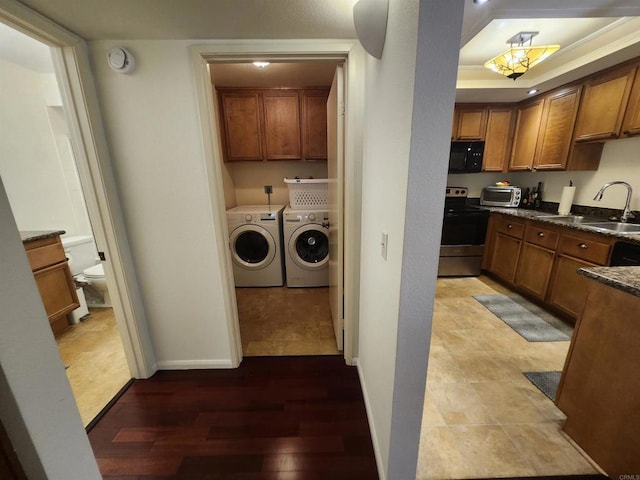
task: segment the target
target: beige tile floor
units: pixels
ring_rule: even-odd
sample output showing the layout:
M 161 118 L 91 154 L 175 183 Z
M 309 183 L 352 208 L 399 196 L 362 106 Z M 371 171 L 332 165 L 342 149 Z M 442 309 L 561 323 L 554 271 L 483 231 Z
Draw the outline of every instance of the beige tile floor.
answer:
M 331 317 L 329 303 L 329 289 L 324 287 L 314 288 L 289 288 L 285 287 L 255 288 L 236 288 L 236 294 L 243 352 L 244 356 L 266 356 L 340 354 L 337 348 Z
M 438 279 L 437 286 L 417 474 L 419 480 L 590 474 L 599 473 L 569 442 L 560 431 L 564 416 L 547 397 L 537 390 L 521 373 L 527 371 L 562 370 L 570 342 L 528 342 L 477 302 L 471 295 L 510 292 L 486 277 Z
M 84 425 L 86 426 L 107 404 L 131 378 L 112 308 L 90 309 L 91 316 L 86 320 L 74 325 L 56 339 L 63 363 L 67 366 L 66 372 Z

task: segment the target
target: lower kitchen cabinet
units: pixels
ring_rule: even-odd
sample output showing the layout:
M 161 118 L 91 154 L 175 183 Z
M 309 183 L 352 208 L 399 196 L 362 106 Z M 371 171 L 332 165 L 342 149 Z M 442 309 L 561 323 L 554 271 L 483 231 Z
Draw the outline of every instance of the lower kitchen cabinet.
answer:
M 540 302 L 573 322 L 580 314 L 586 298 L 586 279 L 578 274 L 577 270 L 583 267 L 608 265 L 611 252 L 615 240 L 607 237 L 566 228 L 532 220 L 524 220 L 500 214 L 491 214 L 483 268 L 517 291 Z
M 560 254 L 557 259 L 548 299 L 549 304 L 565 313 L 571 318 L 576 319 L 581 312 L 585 302 L 588 282 L 586 278 L 577 274 L 577 270 L 581 268 L 595 266 L 595 264 L 590 263 Z

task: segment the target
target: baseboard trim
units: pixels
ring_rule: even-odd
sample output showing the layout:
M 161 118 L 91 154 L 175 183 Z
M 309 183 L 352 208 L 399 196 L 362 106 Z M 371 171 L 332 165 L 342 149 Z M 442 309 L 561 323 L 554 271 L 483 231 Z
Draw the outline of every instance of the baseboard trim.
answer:
M 366 384 L 363 379 L 363 373 L 360 364 L 356 361 L 356 366 L 360 382 L 364 400 L 369 426 L 378 472 L 379 478 L 381 480 L 386 480 L 386 472 L 383 465 L 379 445 L 378 437 L 376 433 L 375 426 L 373 419 L 369 397 L 366 386 Z
M 224 359 L 216 360 L 213 359 L 209 360 L 185 360 L 163 361 L 157 361 L 157 370 L 179 370 L 202 369 L 225 369 L 236 368 L 230 359 Z

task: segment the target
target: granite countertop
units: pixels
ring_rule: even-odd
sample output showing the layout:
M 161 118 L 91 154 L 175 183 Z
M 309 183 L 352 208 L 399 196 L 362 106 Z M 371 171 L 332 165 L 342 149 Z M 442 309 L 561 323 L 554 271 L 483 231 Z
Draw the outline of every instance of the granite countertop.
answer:
M 20 231 L 21 240 L 24 242 L 30 242 L 47 238 L 51 238 L 57 236 L 62 235 L 67 232 L 63 230 L 41 230 L 39 231 Z
M 617 289 L 636 296 L 640 296 L 640 266 L 623 266 L 619 267 L 588 267 L 579 269 L 578 273 L 583 276 L 590 278 Z
M 624 234 L 613 232 L 596 231 L 585 224 L 580 224 L 566 223 L 548 217 L 559 214 L 536 210 L 531 210 L 516 208 L 494 207 L 480 207 L 486 209 L 493 213 L 499 213 L 525 219 L 533 219 L 542 222 L 564 227 L 570 229 L 593 233 L 640 245 L 640 234 Z M 604 219 L 599 219 L 604 222 L 610 220 Z

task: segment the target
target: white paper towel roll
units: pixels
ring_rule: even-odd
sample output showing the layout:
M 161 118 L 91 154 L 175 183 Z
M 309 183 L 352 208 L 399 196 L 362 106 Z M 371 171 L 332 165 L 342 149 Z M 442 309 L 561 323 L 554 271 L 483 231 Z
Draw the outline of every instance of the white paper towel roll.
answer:
M 565 186 L 563 188 L 558 210 L 558 213 L 562 215 L 566 215 L 570 212 L 575 192 L 576 186 Z

